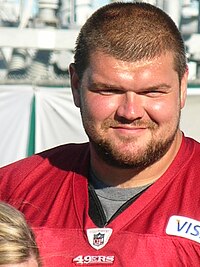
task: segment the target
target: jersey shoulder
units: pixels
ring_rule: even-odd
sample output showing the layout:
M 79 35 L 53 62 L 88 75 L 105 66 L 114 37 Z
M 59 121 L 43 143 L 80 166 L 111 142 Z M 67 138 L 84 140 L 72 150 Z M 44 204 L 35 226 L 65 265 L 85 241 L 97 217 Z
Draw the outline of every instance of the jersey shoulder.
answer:
M 25 184 L 25 180 L 29 185 L 41 179 L 50 179 L 54 175 L 62 176 L 64 178 L 70 172 L 75 172 L 84 175 L 86 171 L 89 153 L 88 144 L 84 143 L 85 144 L 67 144 L 56 147 L 31 156 L 27 158 L 23 159 L 0 168 L 0 195 L 6 194 L 4 198 L 8 196 L 8 190 L 9 193 L 13 192 L 23 184 Z

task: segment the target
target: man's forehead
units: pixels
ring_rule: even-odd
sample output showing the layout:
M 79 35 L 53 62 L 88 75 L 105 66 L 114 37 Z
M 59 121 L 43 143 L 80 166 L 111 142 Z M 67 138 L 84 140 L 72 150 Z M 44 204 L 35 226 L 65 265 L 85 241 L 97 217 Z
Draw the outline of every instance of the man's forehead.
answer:
M 88 75 L 95 75 L 99 73 L 104 73 L 108 75 L 114 73 L 125 73 L 122 75 L 128 75 L 132 72 L 137 72 L 142 70 L 143 69 L 147 69 L 152 70 L 150 69 L 158 70 L 161 68 L 174 69 L 175 64 L 174 63 L 174 58 L 172 53 L 168 53 L 155 57 L 151 59 L 145 59 L 134 61 L 126 61 L 119 59 L 107 54 L 99 52 L 96 52 L 91 55 L 90 61 L 88 67 L 86 71 Z
M 138 59 L 135 60 L 133 56 L 133 60 L 125 60 L 119 56 L 117 56 L 103 52 L 104 51 L 93 51 L 90 55 L 89 59 L 89 63 L 91 64 L 95 64 L 99 65 L 101 62 L 106 60 L 107 62 L 112 61 L 110 62 L 115 61 L 115 66 L 118 67 L 118 66 L 122 67 L 127 68 L 128 64 L 130 66 L 140 66 L 151 65 L 156 63 L 158 64 L 162 62 L 170 62 L 174 63 L 174 53 L 171 51 L 166 51 L 153 57 L 144 57 L 138 60 Z

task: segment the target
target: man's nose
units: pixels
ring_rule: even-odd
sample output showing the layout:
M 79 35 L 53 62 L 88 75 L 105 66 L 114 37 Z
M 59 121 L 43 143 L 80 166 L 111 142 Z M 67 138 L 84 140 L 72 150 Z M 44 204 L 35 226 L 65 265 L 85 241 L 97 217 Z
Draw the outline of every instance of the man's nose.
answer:
M 122 94 L 120 99 L 119 104 L 117 111 L 117 115 L 120 117 L 126 118 L 128 120 L 133 120 L 138 119 L 143 117 L 144 115 L 145 110 L 143 105 L 142 96 L 137 94 L 134 92 L 127 92 L 123 94 Z

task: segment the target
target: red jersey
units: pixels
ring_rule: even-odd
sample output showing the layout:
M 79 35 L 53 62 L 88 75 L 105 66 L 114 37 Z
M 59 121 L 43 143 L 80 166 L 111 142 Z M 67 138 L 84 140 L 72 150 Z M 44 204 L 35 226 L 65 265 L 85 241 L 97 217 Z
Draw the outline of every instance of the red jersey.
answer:
M 1 168 L 0 173 L 0 189 L 1 199 L 13 205 L 23 212 L 36 233 L 37 240 L 42 258 L 44 267 L 54 267 L 86 266 L 90 265 L 97 266 L 129 267 L 135 266 L 162 267 L 180 267 L 185 266 L 200 267 L 200 144 L 189 138 L 184 137 L 177 155 L 168 169 L 161 177 L 127 208 L 107 225 L 101 228 L 97 227 L 89 216 L 88 176 L 89 170 L 89 144 L 70 144 L 61 146 Z

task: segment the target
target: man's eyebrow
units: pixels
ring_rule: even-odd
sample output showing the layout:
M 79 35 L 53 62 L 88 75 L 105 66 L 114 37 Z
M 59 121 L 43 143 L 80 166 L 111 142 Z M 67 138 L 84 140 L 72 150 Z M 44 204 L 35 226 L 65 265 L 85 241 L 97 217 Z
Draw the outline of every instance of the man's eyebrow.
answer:
M 162 84 L 157 84 L 149 86 L 142 88 L 141 87 L 141 91 L 145 91 L 143 92 L 148 91 L 146 92 L 150 91 L 153 91 L 166 90 L 166 91 L 172 88 L 172 86 L 168 84 L 164 83 L 160 83 Z
M 164 83 L 159 83 L 161 84 L 157 84 L 147 87 L 149 89 L 154 89 L 159 88 L 157 89 L 162 88 L 171 88 L 171 85 Z
M 92 82 L 91 81 L 90 86 L 91 90 L 92 88 L 97 89 L 114 89 L 121 88 L 121 87 L 114 85 L 102 83 Z

